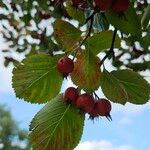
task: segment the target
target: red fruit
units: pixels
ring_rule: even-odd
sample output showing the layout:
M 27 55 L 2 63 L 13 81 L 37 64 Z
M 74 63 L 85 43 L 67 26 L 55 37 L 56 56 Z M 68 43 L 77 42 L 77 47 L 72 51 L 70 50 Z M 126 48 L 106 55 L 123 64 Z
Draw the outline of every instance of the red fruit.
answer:
M 100 99 L 97 101 L 96 102 L 93 109 L 89 114 L 90 114 L 90 117 L 95 118 L 93 117 L 104 116 L 110 116 L 111 106 L 111 104 L 108 100 L 104 99 Z
M 128 9 L 129 5 L 129 0 L 114 0 L 113 4 L 112 5 L 112 10 L 117 13 L 122 13 L 126 11 Z
M 97 10 L 104 11 L 105 11 L 109 10 L 112 4 L 112 0 L 94 0 L 94 4 Z
M 57 64 L 57 68 L 60 73 L 64 75 L 67 75 L 72 72 L 74 68 L 74 64 L 73 60 L 69 58 L 66 56 L 61 58 L 60 58 Z
M 72 4 L 74 8 L 75 7 L 77 9 L 85 10 L 83 9 L 87 8 L 87 2 L 84 0 L 72 0 Z
M 77 106 L 83 110 L 85 112 L 90 113 L 93 109 L 95 103 L 93 97 L 87 94 L 83 94 L 79 96 L 77 100 Z
M 77 89 L 73 87 L 69 87 L 65 92 L 64 94 L 64 98 L 65 100 L 74 104 L 76 104 L 77 99 L 79 95 Z

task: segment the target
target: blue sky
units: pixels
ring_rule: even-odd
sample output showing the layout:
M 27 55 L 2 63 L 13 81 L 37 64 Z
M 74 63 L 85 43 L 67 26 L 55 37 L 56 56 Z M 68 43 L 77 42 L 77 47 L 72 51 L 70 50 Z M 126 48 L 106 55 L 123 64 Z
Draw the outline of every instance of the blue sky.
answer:
M 150 113 L 150 103 L 142 106 L 139 106 L 128 104 L 124 106 L 113 104 L 113 108 L 112 113 L 113 121 L 109 122 L 107 119 L 103 118 L 98 121 L 93 122 L 87 119 L 86 119 L 84 131 L 82 139 L 80 145 L 75 150 L 150 150 L 150 121 L 149 117 Z M 28 129 L 28 126 L 32 118 L 36 113 L 43 105 L 33 105 L 22 100 L 17 99 L 11 87 L 11 73 L 12 67 L 5 69 L 2 66 L 2 59 L 0 53 L 0 85 L 1 83 L 0 90 L 0 103 L 5 104 L 9 107 L 13 115 L 19 123 L 22 128 Z M 99 93 L 100 97 L 103 94 Z M 69 81 L 68 87 L 71 83 Z

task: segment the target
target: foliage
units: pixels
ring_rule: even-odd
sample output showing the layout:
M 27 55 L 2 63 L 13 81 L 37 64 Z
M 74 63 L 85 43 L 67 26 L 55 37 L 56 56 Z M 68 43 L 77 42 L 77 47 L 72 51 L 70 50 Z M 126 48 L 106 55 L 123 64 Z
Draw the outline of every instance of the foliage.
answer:
M 6 106 L 2 105 L 0 105 L 0 119 L 1 117 L 0 122 L 0 144 L 4 150 L 29 150 L 30 146 L 29 142 L 28 141 L 28 135 L 27 131 L 23 130 L 18 127 L 17 123 L 13 118 L 10 112 Z M 22 148 L 21 143 L 24 143 L 24 145 Z
M 84 123 L 84 118 L 85 114 L 76 107 L 63 101 L 62 95 L 59 95 L 64 75 L 60 74 L 57 69 L 57 62 L 62 56 L 66 55 L 71 58 L 74 63 L 74 69 L 72 73 L 66 77 L 71 79 L 74 84 L 78 87 L 79 91 L 83 90 L 95 98 L 99 98 L 95 91 L 101 88 L 105 96 L 111 101 L 115 103 L 119 103 L 124 105 L 128 102 L 138 105 L 148 103 L 150 95 L 150 85 L 139 72 L 149 70 L 150 66 L 149 60 L 150 54 L 150 23 L 149 25 L 150 15 L 149 11 L 150 5 L 146 1 L 140 2 L 135 0 L 131 0 L 128 8 L 125 12 L 116 13 L 111 8 L 105 11 L 98 10 L 93 4 L 92 0 L 77 1 L 71 0 L 55 0 L 51 1 L 47 0 L 38 1 L 30 0 L 12 0 L 11 2 L 2 0 L 0 4 L 1 11 L 0 16 L 1 21 L 0 26 L 3 37 L 9 46 L 9 49 L 3 50 L 5 54 L 5 66 L 8 66 L 10 62 L 14 62 L 12 85 L 16 94 L 16 96 L 32 103 L 47 103 L 43 109 L 39 111 L 32 121 L 30 127 L 30 139 L 35 150 L 39 150 L 44 147 L 45 150 L 49 149 L 54 150 L 64 149 L 71 150 L 77 145 L 81 137 Z M 13 49 L 13 53 L 22 53 L 26 56 L 24 60 L 20 62 L 10 55 Z M 115 69 L 110 72 L 105 66 L 105 59 L 108 59 Z M 107 116 L 111 119 L 110 115 Z

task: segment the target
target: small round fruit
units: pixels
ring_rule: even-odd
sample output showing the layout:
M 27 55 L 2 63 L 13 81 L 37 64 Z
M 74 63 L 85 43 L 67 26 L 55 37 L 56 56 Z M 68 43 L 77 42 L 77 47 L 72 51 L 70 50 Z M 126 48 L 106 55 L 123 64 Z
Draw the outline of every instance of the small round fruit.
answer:
M 64 75 L 67 75 L 72 72 L 74 68 L 74 64 L 73 60 L 66 56 L 61 58 L 60 58 L 58 62 L 57 63 L 57 68 L 60 73 Z
M 85 94 L 83 94 L 79 96 L 77 100 L 77 106 L 85 112 L 88 113 L 90 113 L 93 109 L 95 103 L 93 97 L 91 95 Z
M 97 100 L 92 111 L 89 113 L 91 118 L 97 117 L 100 116 L 110 116 L 111 107 L 111 103 L 106 99 L 100 99 L 98 100 Z
M 87 8 L 87 2 L 84 0 L 72 0 L 72 6 L 76 8 L 77 9 L 83 10 Z
M 79 94 L 76 88 L 72 87 L 70 87 L 65 91 L 64 95 L 64 99 L 69 102 L 75 104 L 76 104 L 77 99 L 79 95 Z
M 111 8 L 112 8 L 113 11 L 117 13 L 122 13 L 126 11 L 128 9 L 129 5 L 129 0 L 114 0 L 114 1 Z
M 112 0 L 94 0 L 94 4 L 96 9 L 101 11 L 105 11 L 109 10 L 112 4 Z

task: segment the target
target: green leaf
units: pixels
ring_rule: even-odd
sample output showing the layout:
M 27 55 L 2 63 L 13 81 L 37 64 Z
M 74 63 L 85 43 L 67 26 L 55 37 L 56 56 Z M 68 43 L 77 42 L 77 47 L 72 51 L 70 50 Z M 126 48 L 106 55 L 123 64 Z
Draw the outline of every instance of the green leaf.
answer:
M 144 48 L 144 51 L 148 51 L 148 49 L 150 45 L 149 40 L 150 42 L 150 32 L 148 32 L 147 35 L 141 38 L 140 41 L 141 46 Z
M 23 62 L 13 69 L 13 77 L 12 81 L 13 83 L 12 85 L 15 91 L 17 97 L 22 98 L 23 98 L 27 101 L 31 102 L 32 103 L 44 103 L 48 101 L 59 93 L 61 86 L 63 78 L 62 77 L 58 72 L 56 68 L 56 64 L 58 59 L 55 55 L 55 57 L 51 57 L 47 55 L 41 54 L 39 55 L 33 55 L 23 60 Z
M 84 123 L 85 116 L 79 113 L 79 110 L 73 106 L 66 104 L 66 103 L 63 99 L 62 95 L 59 95 L 48 103 L 49 104 L 46 104 L 44 108 L 38 112 L 32 121 L 30 126 L 30 130 L 31 132 L 29 137 L 32 144 L 34 150 L 42 150 L 40 149 L 47 150 L 72 150 L 76 147 L 80 140 L 82 135 Z
M 129 70 L 120 70 L 118 71 L 114 71 L 113 70 L 112 75 L 116 77 L 124 87 L 126 91 L 128 94 L 128 102 L 135 104 L 143 104 L 147 103 L 150 97 L 150 86 L 148 82 L 141 76 L 137 73 L 133 71 Z
M 121 16 L 111 10 L 105 13 L 107 18 L 109 22 L 117 28 L 117 29 L 126 34 L 129 34 L 136 35 L 140 37 L 141 35 L 141 24 L 137 15 L 136 14 L 135 10 L 130 4 L 130 6 L 127 11 L 126 10 L 122 16 Z
M 150 20 L 150 5 L 149 3 L 145 11 L 141 20 L 142 27 L 145 29 L 146 29 Z
M 119 80 L 118 82 L 118 79 L 113 76 L 112 74 L 105 70 L 104 71 L 101 75 L 101 87 L 103 92 L 105 96 L 113 102 L 122 104 L 124 105 L 127 101 L 128 100 L 128 96 L 122 84 L 121 85 Z
M 109 49 L 111 46 L 112 41 L 113 33 L 112 31 L 105 31 L 98 33 L 93 35 L 93 36 L 88 38 L 86 42 L 86 49 L 92 50 L 90 51 L 95 55 L 99 54 L 102 50 Z M 120 46 L 121 41 L 119 37 L 117 35 L 116 37 L 114 47 L 117 48 L 121 47 Z
M 98 89 L 100 85 L 100 73 L 101 75 L 99 63 L 100 62 L 99 58 L 95 56 L 90 52 L 86 52 L 77 57 L 77 59 L 75 63 L 74 70 L 71 75 L 71 78 L 73 82 L 87 92 L 91 93 Z
M 74 50 L 74 48 L 76 48 L 81 37 L 81 34 L 82 32 L 76 28 L 71 24 L 65 21 L 63 21 L 59 19 L 58 19 L 54 22 L 53 26 L 54 30 L 54 35 L 56 40 L 62 49 L 68 51 Z
M 81 24 L 85 22 L 86 19 L 85 18 L 84 11 L 79 10 L 72 6 L 72 4 L 70 0 L 68 0 L 66 4 L 66 9 L 69 15 L 74 19 L 80 22 Z
M 101 84 L 102 90 L 107 98 L 117 103 L 125 104 L 125 102 L 129 102 L 135 104 L 144 104 L 148 102 L 150 94 L 150 86 L 147 82 L 147 81 L 142 78 L 139 74 L 133 71 L 129 70 L 119 70 L 117 71 L 113 71 L 110 73 L 109 73 L 106 71 L 103 72 L 101 79 Z

